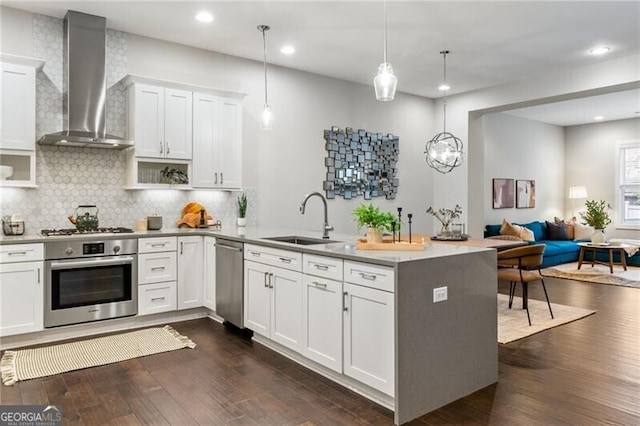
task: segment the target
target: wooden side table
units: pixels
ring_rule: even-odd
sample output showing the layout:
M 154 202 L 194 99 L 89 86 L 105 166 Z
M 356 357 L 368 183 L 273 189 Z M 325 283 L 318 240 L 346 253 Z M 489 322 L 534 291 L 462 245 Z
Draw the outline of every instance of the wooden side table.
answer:
M 613 265 L 622 265 L 625 271 L 627 270 L 626 257 L 625 249 L 631 246 L 624 244 L 615 245 L 597 244 L 583 242 L 578 244 L 580 248 L 578 264 L 577 270 L 581 269 L 582 264 L 590 262 L 592 267 L 597 263 L 609 266 L 610 273 L 613 273 Z M 598 251 L 603 252 L 608 252 L 608 262 L 599 261 L 595 258 Z M 619 263 L 614 261 L 613 256 L 615 252 L 619 253 L 620 259 Z M 591 253 L 591 260 L 585 260 L 584 258 L 586 253 Z

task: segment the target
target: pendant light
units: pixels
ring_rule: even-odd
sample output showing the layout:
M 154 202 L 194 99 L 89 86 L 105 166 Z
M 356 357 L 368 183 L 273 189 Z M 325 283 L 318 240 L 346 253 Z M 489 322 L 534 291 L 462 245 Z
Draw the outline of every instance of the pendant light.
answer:
M 392 65 L 387 62 L 387 3 L 386 0 L 384 2 L 384 35 L 383 58 L 383 62 L 379 66 L 377 75 L 374 79 L 374 86 L 377 101 L 392 101 L 395 95 L 397 84 L 397 77 L 394 75 Z
M 444 67 L 444 81 L 440 88 L 443 92 L 443 132 L 436 134 L 431 140 L 427 142 L 425 151 L 427 164 L 442 174 L 446 174 L 462 164 L 463 156 L 463 145 L 462 141 L 451 133 L 446 131 L 446 113 L 447 101 L 446 94 L 449 89 L 446 78 L 446 56 L 451 52 L 448 50 L 444 50 L 439 53 L 443 55 Z
M 264 58 L 263 62 L 264 68 L 264 105 L 262 113 L 260 119 L 260 125 L 261 129 L 266 130 L 272 130 L 274 126 L 274 115 L 268 103 L 267 76 L 267 68 L 266 45 L 266 39 L 265 32 L 269 30 L 271 26 L 265 25 L 258 25 L 257 28 L 262 34 L 263 40 L 263 50 Z

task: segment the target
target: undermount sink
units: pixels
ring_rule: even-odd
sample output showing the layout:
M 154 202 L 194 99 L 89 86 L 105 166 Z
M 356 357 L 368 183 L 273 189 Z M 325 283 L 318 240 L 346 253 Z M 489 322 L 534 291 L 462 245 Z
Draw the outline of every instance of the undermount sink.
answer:
M 300 245 L 312 245 L 333 243 L 340 242 L 335 240 L 315 238 L 300 236 L 280 236 L 276 237 L 267 237 L 262 239 L 281 242 Z

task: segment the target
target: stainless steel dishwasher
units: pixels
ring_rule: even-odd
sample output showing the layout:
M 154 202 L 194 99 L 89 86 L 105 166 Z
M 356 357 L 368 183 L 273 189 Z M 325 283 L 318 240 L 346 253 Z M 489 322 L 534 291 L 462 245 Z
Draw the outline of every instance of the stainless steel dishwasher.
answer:
M 227 322 L 232 324 L 240 328 L 244 328 L 244 306 L 243 255 L 243 243 L 216 237 L 216 314 L 223 318 Z

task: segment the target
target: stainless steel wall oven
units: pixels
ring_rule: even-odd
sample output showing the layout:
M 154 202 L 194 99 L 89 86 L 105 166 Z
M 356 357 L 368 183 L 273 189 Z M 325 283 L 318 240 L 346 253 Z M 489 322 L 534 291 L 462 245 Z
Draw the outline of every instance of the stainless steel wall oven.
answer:
M 138 307 L 137 274 L 137 238 L 87 241 L 58 241 L 45 243 L 45 301 L 44 324 L 45 328 L 136 315 Z

